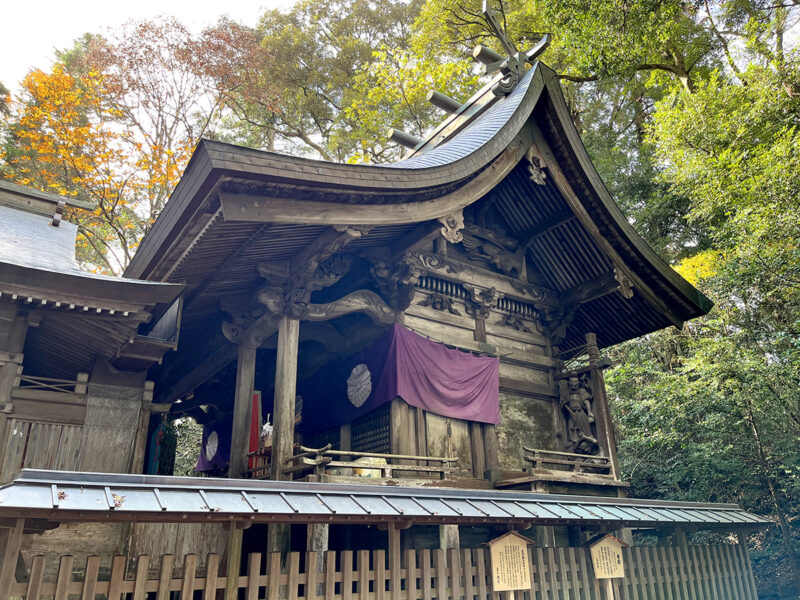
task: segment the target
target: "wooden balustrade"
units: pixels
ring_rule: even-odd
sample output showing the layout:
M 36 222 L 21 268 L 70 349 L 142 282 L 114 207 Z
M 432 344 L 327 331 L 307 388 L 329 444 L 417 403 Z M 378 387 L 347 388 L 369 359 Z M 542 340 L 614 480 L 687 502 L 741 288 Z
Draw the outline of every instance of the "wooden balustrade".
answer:
M 59 556 L 59 569 L 51 581 L 44 581 L 45 557 L 33 557 L 26 582 L 12 583 L 9 589 L 0 590 L 0 600 L 23 596 L 28 600 L 78 598 L 94 600 L 99 596 L 113 600 L 122 598 L 168 600 L 173 592 L 180 592 L 180 599 L 236 600 L 242 590 L 246 599 L 292 600 L 502 600 L 532 600 L 558 597 L 564 600 L 607 600 L 604 589 L 594 577 L 587 548 L 531 548 L 530 553 L 531 589 L 510 593 L 493 593 L 487 549 L 409 550 L 388 563 L 385 550 L 314 553 L 289 553 L 284 562 L 279 553 L 264 555 L 255 552 L 248 556 L 246 574 L 234 573 L 235 583 L 228 587 L 229 574 L 219 572 L 223 563 L 217 554 L 209 554 L 203 562 L 193 553 L 182 558 L 182 572 L 174 573 L 174 556 L 162 555 L 156 569 L 150 569 L 151 556 L 143 555 L 130 562 L 124 555 L 106 559 L 91 555 L 83 565 L 69 555 Z M 671 599 L 756 600 L 757 596 L 747 556 L 739 545 L 691 546 L 632 547 L 623 549 L 625 578 L 612 580 L 616 597 L 637 600 Z
M 525 454 L 525 460 L 531 464 L 530 470 L 531 474 L 540 474 L 544 471 L 555 471 L 568 472 L 585 475 L 612 477 L 612 461 L 607 457 L 564 452 L 530 448 L 523 446 L 523 450 L 529 454 Z
M 391 479 L 397 472 L 412 473 L 419 476 L 436 474 L 442 479 L 447 479 L 455 469 L 457 458 L 363 452 L 344 450 L 332 450 L 330 445 L 316 449 L 303 446 L 298 446 L 300 452 L 285 460 L 284 473 L 295 473 L 313 470 L 315 476 L 330 473 L 329 469 L 337 468 L 380 472 L 380 478 Z

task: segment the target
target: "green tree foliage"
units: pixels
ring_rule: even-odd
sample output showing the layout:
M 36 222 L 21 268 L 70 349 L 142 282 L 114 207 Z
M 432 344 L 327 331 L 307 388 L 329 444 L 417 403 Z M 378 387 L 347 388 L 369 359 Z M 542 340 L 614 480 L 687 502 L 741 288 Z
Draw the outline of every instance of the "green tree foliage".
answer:
M 282 91 L 276 104 L 265 104 L 245 94 L 234 95 L 231 103 L 236 118 L 228 120 L 229 129 L 224 135 L 233 140 L 247 140 L 265 149 L 302 154 L 343 162 L 355 155 L 380 156 L 385 152 L 384 132 L 379 138 L 353 135 L 354 131 L 365 132 L 354 115 L 346 109 L 359 100 L 361 94 L 353 86 L 356 75 L 373 61 L 373 54 L 385 46 L 401 50 L 406 46 L 410 27 L 419 9 L 422 0 L 397 1 L 393 0 L 301 0 L 287 12 L 272 10 L 263 15 L 257 29 L 262 45 L 274 59 L 268 73 L 269 84 Z

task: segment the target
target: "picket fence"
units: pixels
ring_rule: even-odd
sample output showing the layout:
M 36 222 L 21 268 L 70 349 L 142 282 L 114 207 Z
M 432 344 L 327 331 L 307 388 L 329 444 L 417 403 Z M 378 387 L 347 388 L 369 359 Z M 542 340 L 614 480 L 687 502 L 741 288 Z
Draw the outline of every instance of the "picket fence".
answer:
M 90 555 L 84 565 L 77 565 L 72 556 L 61 556 L 55 581 L 44 582 L 45 558 L 37 555 L 32 560 L 27 581 L 12 584 L 11 598 L 69 600 L 95 600 L 101 597 L 110 600 L 237 600 L 478 600 L 608 600 L 605 587 L 594 578 L 587 548 L 530 548 L 532 590 L 492 593 L 488 549 L 438 550 L 410 550 L 395 558 L 394 569 L 387 561 L 386 551 L 358 551 L 290 553 L 283 562 L 280 554 L 248 554 L 246 572 L 231 581 L 220 573 L 220 556 L 210 553 L 201 564 L 196 554 L 186 555 L 181 568 L 176 570 L 173 555 L 162 555 L 157 569 L 150 569 L 151 556 L 143 555 L 132 561 L 123 556 L 112 557 L 109 563 Z M 741 545 L 697 546 L 626 547 L 623 551 L 626 578 L 614 580 L 614 593 L 619 600 L 758 600 L 749 560 Z

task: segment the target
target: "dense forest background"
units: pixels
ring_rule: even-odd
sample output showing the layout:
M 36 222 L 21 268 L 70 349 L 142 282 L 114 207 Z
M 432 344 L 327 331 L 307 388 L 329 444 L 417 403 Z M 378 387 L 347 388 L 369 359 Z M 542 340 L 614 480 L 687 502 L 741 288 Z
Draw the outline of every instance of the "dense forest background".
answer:
M 492 0 L 506 28 L 519 47 L 530 47 L 548 32 L 554 41 L 542 59 L 560 74 L 576 124 L 609 189 L 642 236 L 717 305 L 707 317 L 608 350 L 616 365 L 608 378 L 625 476 L 636 496 L 735 503 L 775 520 L 775 526 L 748 539 L 762 598 L 795 597 L 800 593 L 800 336 L 800 55 L 797 49 L 800 0 Z M 480 80 L 469 53 L 478 42 L 501 50 L 481 15 L 480 0 L 303 0 L 286 12 L 267 11 L 256 25 L 223 20 L 197 35 L 172 19 L 132 23 L 118 31 L 88 33 L 54 57 L 54 63 L 29 73 L 12 96 L 0 83 L 0 178 L 93 202 L 96 211 L 68 215 L 79 227 L 79 257 L 89 269 L 120 275 L 166 201 L 199 138 L 205 137 L 336 161 L 386 162 L 400 154 L 383 136 L 390 126 L 419 135 L 441 118 L 424 98 L 431 88 L 465 100 Z

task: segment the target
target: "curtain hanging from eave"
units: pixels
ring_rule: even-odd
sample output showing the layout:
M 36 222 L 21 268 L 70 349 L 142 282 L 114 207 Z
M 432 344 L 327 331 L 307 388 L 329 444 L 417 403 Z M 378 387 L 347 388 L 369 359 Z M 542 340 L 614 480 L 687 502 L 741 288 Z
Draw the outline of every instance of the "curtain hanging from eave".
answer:
M 408 404 L 442 416 L 494 424 L 499 423 L 499 359 L 495 357 L 477 356 L 427 339 L 400 325 L 393 325 L 370 347 L 355 355 L 328 365 L 298 386 L 298 392 L 303 398 L 304 404 L 301 430 L 307 433 L 314 433 L 350 422 L 399 396 Z

